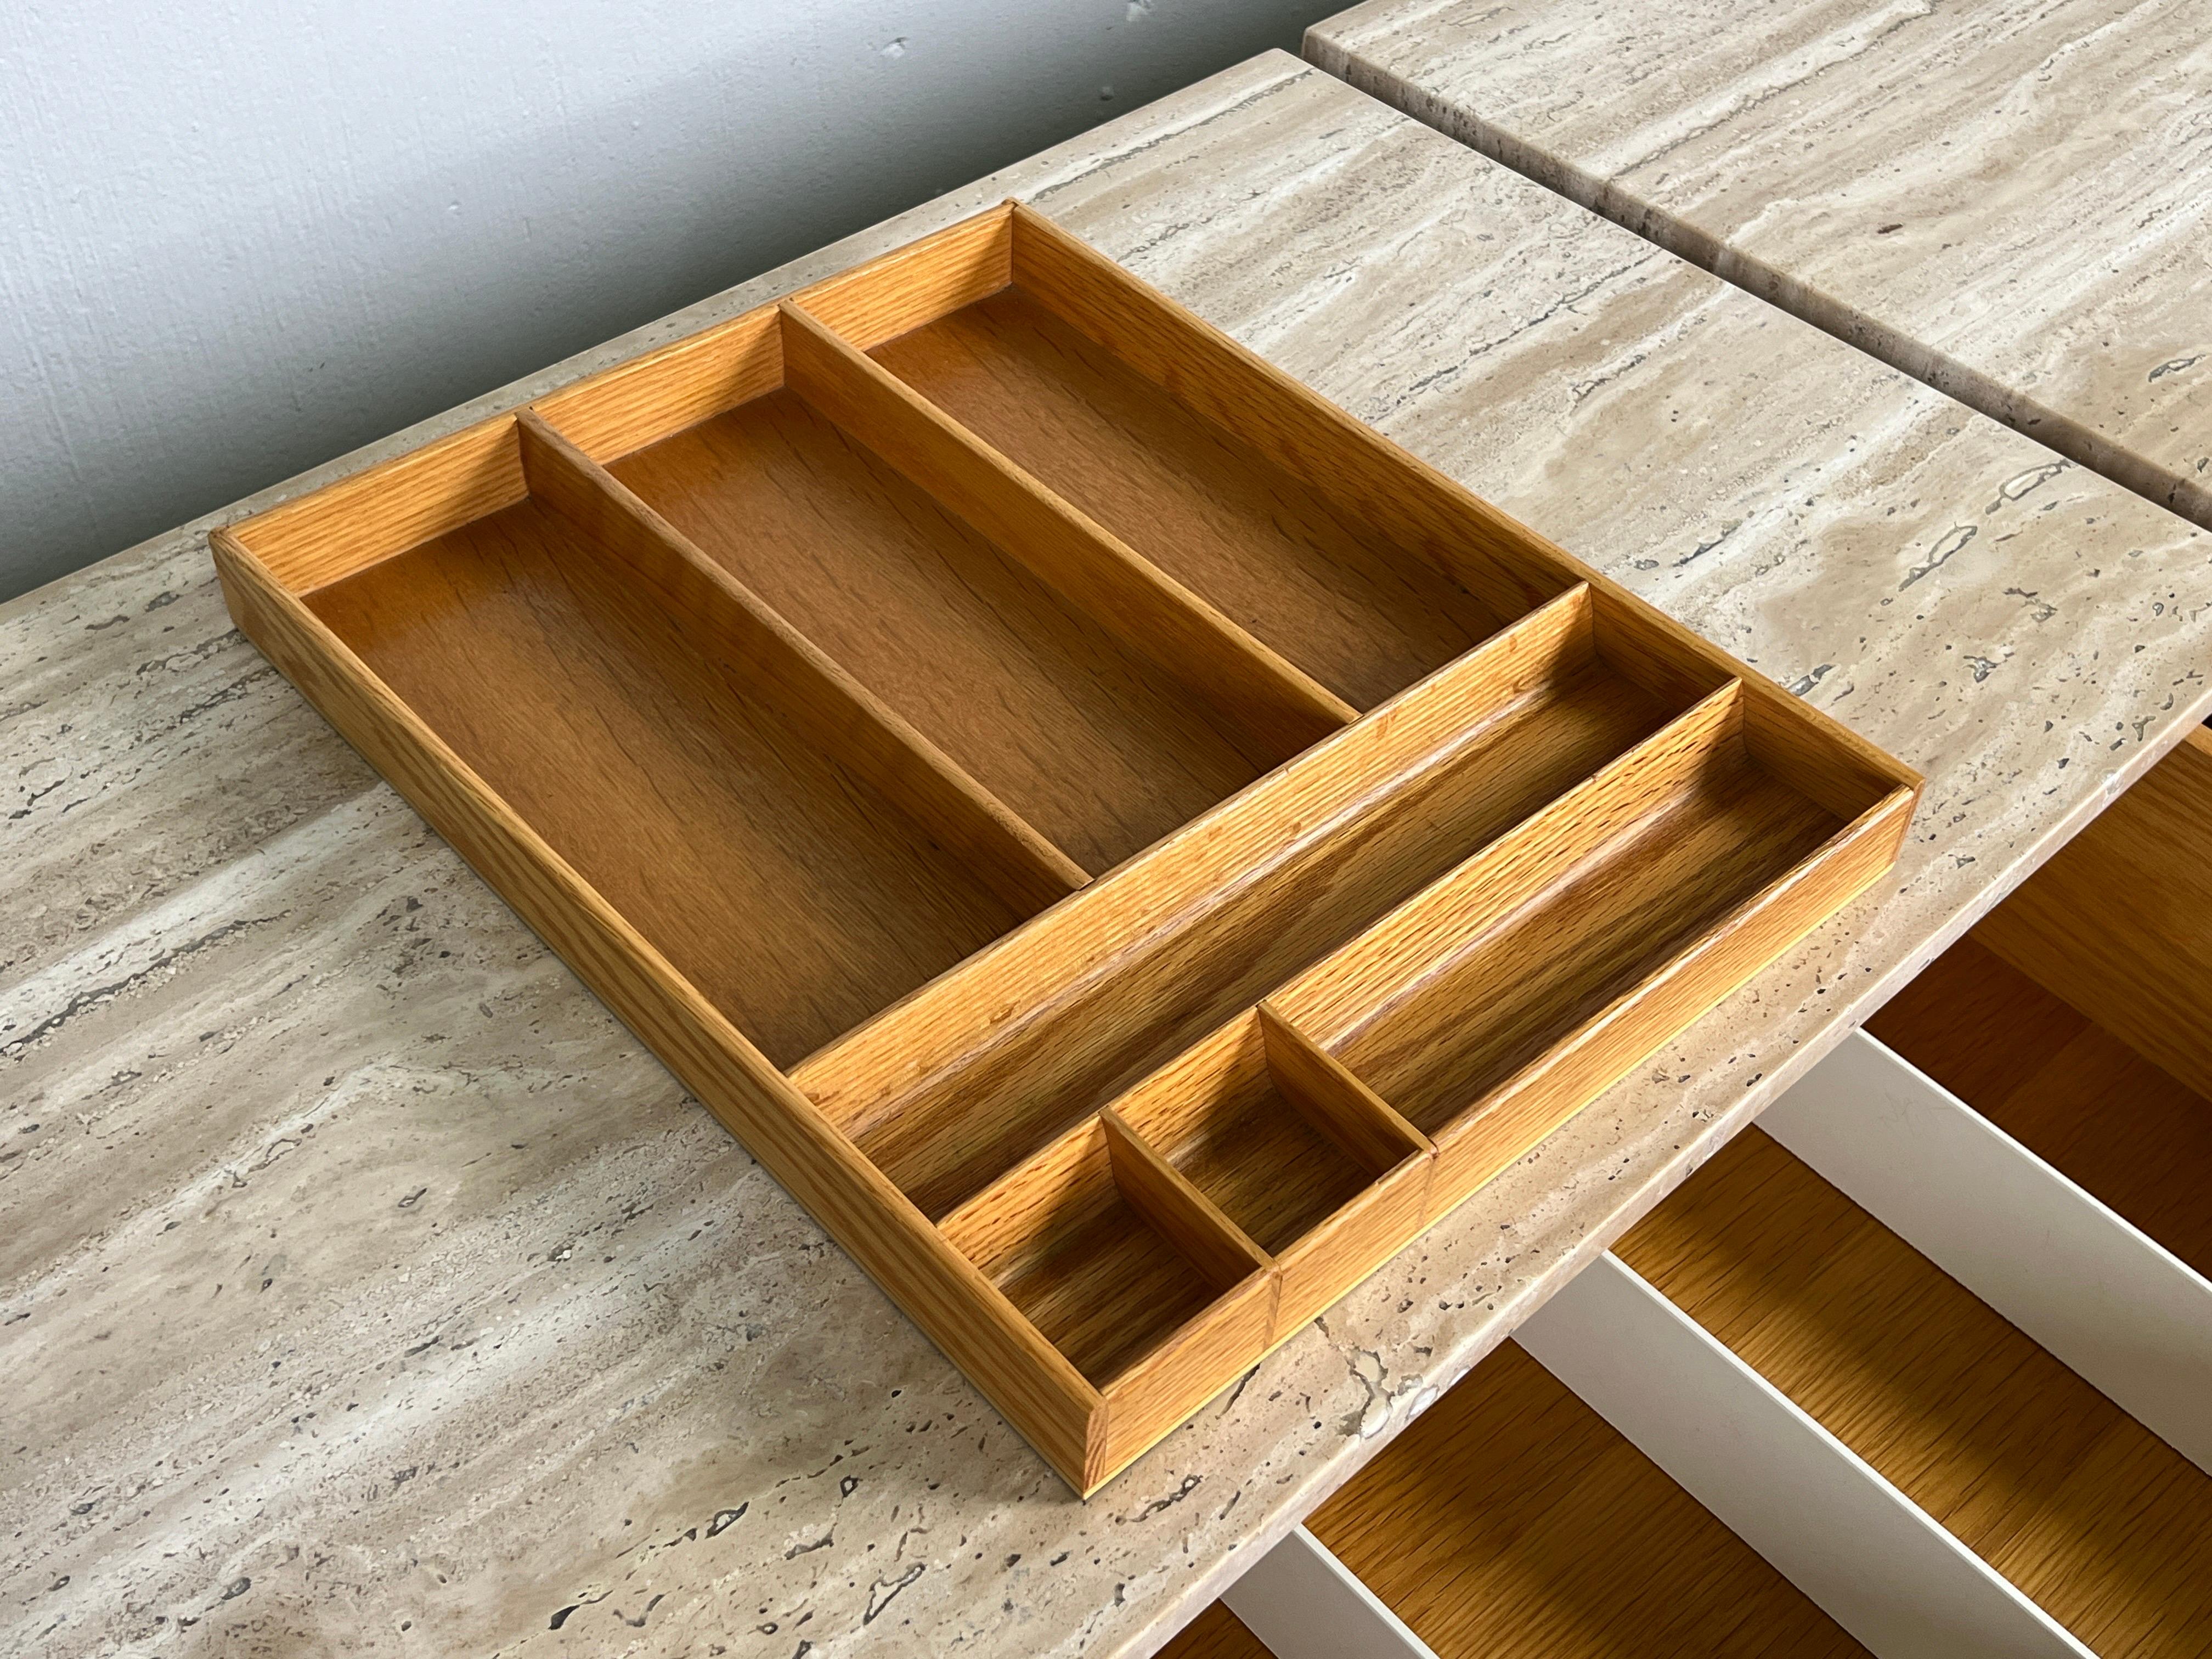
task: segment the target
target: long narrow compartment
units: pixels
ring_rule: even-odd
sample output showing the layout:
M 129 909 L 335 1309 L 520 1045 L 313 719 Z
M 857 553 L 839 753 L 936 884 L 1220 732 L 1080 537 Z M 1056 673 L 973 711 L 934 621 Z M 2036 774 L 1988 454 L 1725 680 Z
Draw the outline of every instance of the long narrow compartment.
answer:
M 1435 1134 L 1835 836 L 1843 822 L 1759 767 L 1741 744 L 1717 732 L 1711 748 L 1687 757 L 1680 776 L 1662 781 L 1643 811 L 1564 867 L 1571 874 L 1501 903 L 1492 871 L 1473 871 L 1453 903 L 1467 926 L 1426 921 L 1443 944 L 1352 1024 L 1326 1034 L 1337 1055 L 1420 1128 Z
M 1509 1341 L 1431 1407 L 1308 1521 L 1309 1528 L 1443 1659 L 1626 1659 L 1629 1656 L 1849 1656 L 1865 1650 L 1521 1348 Z M 1224 1607 L 1216 1607 L 1163 1651 L 1175 1659 L 1263 1659 L 1268 1651 Z
M 1012 903 L 728 665 L 702 656 L 692 642 L 700 617 L 674 614 L 652 586 L 630 579 L 584 527 L 534 493 L 308 592 L 307 607 L 690 980 L 779 1064 L 790 1065 L 1019 923 L 1027 911 Z
M 1761 1132 L 1742 1133 L 1615 1248 L 1620 1256 L 2093 1649 L 2106 1656 L 2197 1655 L 2212 1638 L 2212 1481 Z
M 1680 1024 L 1684 1003 L 1741 980 L 1797 931 L 1799 912 L 1824 913 L 1871 878 L 1903 805 L 1875 787 L 1808 795 L 1803 770 L 1761 739 L 1741 683 L 1715 693 L 1558 805 L 1492 845 L 1275 996 L 1273 1006 L 1437 1146 L 1431 1213 L 1442 1213 L 1524 1152 Z
M 1155 853 L 1150 868 L 1086 893 L 1086 916 L 1067 913 L 972 964 L 800 1069 L 796 1080 L 928 1214 L 943 1217 L 1016 1162 L 1357 934 L 1412 894 L 1656 731 L 1680 710 L 1595 651 L 1586 595 L 1575 595 L 1409 692 L 1383 725 L 1363 725 L 1238 804 L 1236 838 L 1252 842 L 1248 858 L 1223 830 Z M 1125 908 L 1127 921 L 1109 929 L 1099 917 Z
M 1392 513 L 1334 495 L 1330 471 L 1282 464 L 1273 372 L 1127 283 L 1102 258 L 1037 215 L 1014 214 L 1009 284 L 873 346 L 878 361 L 1039 479 L 1356 708 L 1369 708 L 1489 636 L 1516 611 L 1477 593 L 1421 551 Z M 1194 380 L 1210 385 L 1216 397 L 1186 399 Z
M 786 380 L 607 465 L 613 475 L 1093 875 L 1111 868 L 1304 747 L 1248 731 L 1042 580 L 1025 564 L 822 411 Z

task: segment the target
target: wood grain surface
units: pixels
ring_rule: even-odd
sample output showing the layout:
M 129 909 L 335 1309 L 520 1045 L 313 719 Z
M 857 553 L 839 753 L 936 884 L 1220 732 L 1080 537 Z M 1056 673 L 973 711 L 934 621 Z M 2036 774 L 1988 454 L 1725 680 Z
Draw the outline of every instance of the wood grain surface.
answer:
M 1429 1409 L 1309 1520 L 1310 1528 L 1444 1659 L 1581 1659 L 1584 1656 L 1845 1656 L 1864 1651 L 1789 1583 L 1519 1347 L 1509 1341 Z
M 1998 957 L 1971 934 L 1936 961 L 1868 1024 L 1876 1036 L 2198 1271 L 2212 1277 L 2212 1102 Z
M 1344 518 L 1316 489 L 1178 403 L 1017 287 L 949 315 L 878 349 L 878 361 L 1357 708 L 1370 707 L 1494 632 L 1502 618 L 1425 561 Z
M 607 577 L 605 562 L 566 519 L 531 499 L 318 591 L 312 608 L 358 655 L 778 1063 L 788 1066 L 1011 927 L 1022 918 L 915 829 L 901 811 L 834 767 L 783 720 L 687 652 L 670 621 Z
M 775 392 L 614 464 L 613 473 L 1093 875 L 1103 872 L 1242 787 L 1282 757 L 1244 754 L 1200 699 L 1158 668 L 1127 650 L 1022 567 L 789 392 Z
M 2212 1644 L 2212 1481 L 1764 1134 L 1749 1129 L 1615 1246 L 1619 1255 L 2099 1653 L 2121 1659 L 2203 1654 Z

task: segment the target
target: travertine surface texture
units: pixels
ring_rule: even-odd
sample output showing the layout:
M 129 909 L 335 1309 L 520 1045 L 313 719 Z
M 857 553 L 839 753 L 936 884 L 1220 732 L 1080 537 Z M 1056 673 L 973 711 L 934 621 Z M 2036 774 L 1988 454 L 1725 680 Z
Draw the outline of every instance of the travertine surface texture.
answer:
M 229 627 L 197 523 L 0 611 L 0 1650 L 28 1654 L 1122 1655 L 1148 1652 L 1845 1030 L 2173 741 L 2212 698 L 2212 537 L 1287 57 L 1276 54 L 234 510 L 230 519 L 1018 193 L 1369 421 L 1929 772 L 1927 799 L 1895 875 L 1729 1001 L 1086 1504 L 1077 1501 L 800 1212 Z
M 2212 0 L 1375 0 L 1312 28 L 1306 55 L 1334 73 L 2203 524 L 2212 526 Z

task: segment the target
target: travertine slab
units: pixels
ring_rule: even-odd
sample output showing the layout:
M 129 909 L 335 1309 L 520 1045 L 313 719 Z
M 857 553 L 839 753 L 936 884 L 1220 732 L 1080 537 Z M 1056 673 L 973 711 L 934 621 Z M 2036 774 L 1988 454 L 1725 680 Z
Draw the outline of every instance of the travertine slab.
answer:
M 1930 775 L 1916 833 L 1893 876 L 1084 1505 L 228 626 L 196 524 L 0 610 L 0 1650 L 33 1653 L 1121 1654 L 1147 1652 L 1786 1083 L 2175 739 L 2212 698 L 2212 538 L 1285 57 L 1272 56 L 259 499 L 258 507 L 1018 193 L 1439 465 L 1807 694 Z
M 2204 525 L 2212 523 L 2212 3 L 1994 0 L 1372 0 L 1310 29 L 1305 53 L 1333 73 Z

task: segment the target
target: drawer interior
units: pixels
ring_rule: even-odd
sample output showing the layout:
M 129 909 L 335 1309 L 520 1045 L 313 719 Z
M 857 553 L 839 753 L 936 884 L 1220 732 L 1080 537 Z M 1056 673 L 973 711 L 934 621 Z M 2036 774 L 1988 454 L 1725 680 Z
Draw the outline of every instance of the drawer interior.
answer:
M 1308 1528 L 1443 1659 L 1561 1659 L 1566 1656 L 1859 1656 L 1865 1651 L 1798 1590 L 1516 1344 L 1509 1341 L 1437 1401 L 1309 1519 Z M 1268 1650 L 1218 1605 L 1163 1650 L 1176 1659 L 1255 1659 Z
M 2197 1270 L 2212 1276 L 2212 741 L 2196 731 L 1868 1024 L 1873 1034 Z
M 1741 1134 L 1615 1247 L 1623 1260 L 2093 1649 L 2106 1655 L 2196 1652 L 2212 1637 L 2212 1480 L 1755 1127 Z

